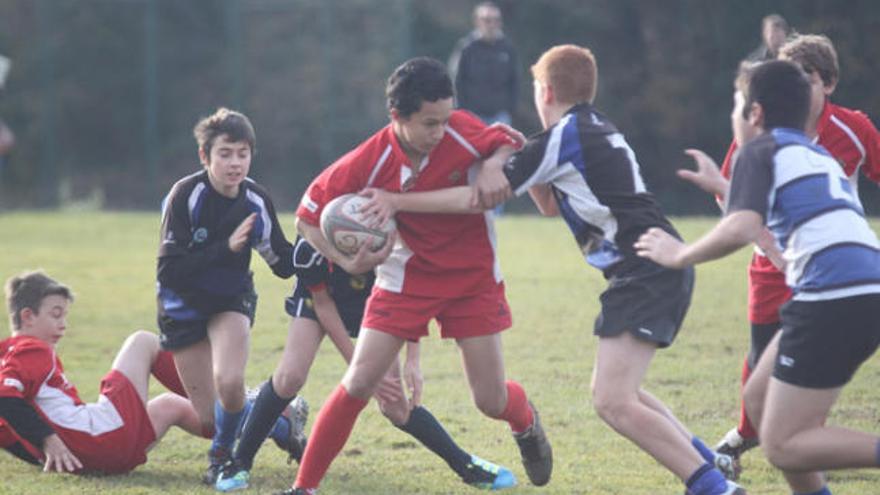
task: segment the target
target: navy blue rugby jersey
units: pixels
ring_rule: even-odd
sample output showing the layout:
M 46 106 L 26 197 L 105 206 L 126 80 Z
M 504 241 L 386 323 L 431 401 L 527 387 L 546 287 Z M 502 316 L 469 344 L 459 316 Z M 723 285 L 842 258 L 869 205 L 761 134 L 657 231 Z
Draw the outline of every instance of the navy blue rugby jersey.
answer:
M 677 232 L 663 214 L 654 196 L 648 192 L 640 175 L 639 165 L 634 152 L 614 124 L 589 104 L 575 105 L 557 124 L 528 139 L 525 145 L 505 167 L 505 173 L 515 193 L 522 196 L 533 185 L 546 184 L 550 185 L 562 216 L 572 232 L 588 263 L 603 271 L 606 276 L 624 272 L 649 262 L 636 255 L 632 244 L 650 227 L 659 227 L 677 237 Z
M 366 301 L 370 294 L 376 277 L 373 271 L 358 275 L 351 275 L 340 267 L 329 262 L 302 237 L 297 237 L 294 256 L 297 280 L 292 295 L 286 299 L 286 311 L 292 316 L 318 319 L 313 310 L 312 291 L 326 289 L 336 304 L 337 309 L 349 335 L 354 338 L 358 336 L 365 309 Z
M 880 293 L 880 247 L 876 236 L 867 223 L 859 200 L 839 163 L 823 147 L 813 144 L 801 130 L 777 128 L 752 140 L 743 147 L 735 164 L 726 211 L 751 210 L 760 214 L 773 234 L 786 261 L 786 282 L 793 290 L 795 300 L 826 300 L 871 293 Z
M 248 245 L 259 253 L 277 276 L 288 279 L 294 272 L 293 248 L 280 227 L 273 204 L 266 190 L 251 179 L 243 180 L 237 198 L 228 198 L 218 193 L 210 184 L 207 171 L 203 170 L 178 181 L 163 201 L 162 208 L 161 242 L 159 250 L 157 275 L 159 298 L 166 314 L 176 319 L 191 319 L 204 317 L 213 313 L 213 309 L 227 300 L 253 288 L 250 270 L 251 248 L 234 253 L 228 248 L 228 239 L 237 226 L 251 213 L 257 214 Z

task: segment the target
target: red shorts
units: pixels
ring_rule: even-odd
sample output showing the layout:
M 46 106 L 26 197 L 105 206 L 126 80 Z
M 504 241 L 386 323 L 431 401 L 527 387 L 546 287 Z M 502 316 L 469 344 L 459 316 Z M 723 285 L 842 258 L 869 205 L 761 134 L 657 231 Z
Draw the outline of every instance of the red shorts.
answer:
M 146 462 L 146 450 L 157 439 L 143 401 L 129 379 L 122 373 L 116 370 L 111 370 L 102 378 L 99 401 L 87 407 L 94 408 L 92 414 L 98 417 L 118 415 L 122 422 L 121 427 L 96 435 L 85 432 L 63 428 L 59 428 L 59 434 L 63 440 L 82 463 L 86 472 L 125 473 Z
M 457 298 L 440 298 L 416 296 L 387 291 L 378 287 L 374 287 L 366 306 L 362 327 L 381 331 L 407 340 L 416 341 L 420 338 L 428 335 L 428 324 L 433 318 L 438 321 L 442 338 L 465 338 L 498 333 L 512 326 L 511 312 L 505 296 L 504 283 L 498 283 L 493 290 L 474 295 Z

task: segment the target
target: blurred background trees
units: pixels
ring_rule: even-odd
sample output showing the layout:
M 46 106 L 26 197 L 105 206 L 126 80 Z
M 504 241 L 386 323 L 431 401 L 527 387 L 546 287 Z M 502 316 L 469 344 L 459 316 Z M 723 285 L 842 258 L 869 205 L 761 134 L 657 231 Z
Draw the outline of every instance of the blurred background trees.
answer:
M 0 170 L 0 208 L 50 207 L 74 203 L 116 208 L 156 209 L 175 178 L 199 169 L 191 129 L 197 119 L 222 105 L 245 111 L 257 127 L 258 150 L 251 176 L 267 185 L 282 210 L 293 209 L 310 180 L 325 166 L 387 122 L 383 87 L 388 73 L 409 56 L 427 55 L 446 60 L 457 38 L 471 29 L 472 0 L 0 0 L 0 52 L 14 61 L 5 89 L 0 94 L 0 116 L 16 133 L 17 145 Z M 880 98 L 873 61 L 880 59 L 880 3 L 870 0 L 664 0 L 497 0 L 504 14 L 505 30 L 521 54 L 524 87 L 513 123 L 527 133 L 540 130 L 532 106 L 528 67 L 547 47 L 564 42 L 586 45 L 597 54 L 600 72 L 597 106 L 616 122 L 636 151 L 646 180 L 670 213 L 715 213 L 711 199 L 675 178 L 674 169 L 689 165 L 681 150 L 699 146 L 720 161 L 730 141 L 731 81 L 739 60 L 760 43 L 760 19 L 771 12 L 782 14 L 799 33 L 826 33 L 838 47 L 842 77 L 833 100 L 880 117 Z M 877 187 L 864 186 L 868 213 L 878 212 Z

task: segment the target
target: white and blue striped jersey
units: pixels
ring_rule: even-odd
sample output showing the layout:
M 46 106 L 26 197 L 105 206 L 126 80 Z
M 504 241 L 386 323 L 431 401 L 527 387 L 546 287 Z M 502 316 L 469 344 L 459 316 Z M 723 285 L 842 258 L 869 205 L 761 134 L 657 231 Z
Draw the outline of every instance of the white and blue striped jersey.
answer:
M 642 179 L 637 158 L 624 137 L 607 118 L 587 103 L 574 106 L 558 123 L 543 132 L 529 138 L 522 150 L 517 153 L 505 167 L 505 174 L 516 195 L 522 195 L 533 185 L 546 184 L 551 186 L 561 214 L 572 232 L 588 263 L 600 269 L 607 275 L 624 272 L 630 269 L 650 262 L 636 256 L 632 245 L 644 231 L 651 227 L 659 227 L 677 237 L 677 233 L 662 213 L 653 195 L 648 192 Z
M 805 301 L 836 299 L 871 293 L 880 293 L 880 243 L 865 219 L 863 209 L 840 165 L 823 147 L 814 144 L 799 130 L 777 128 L 758 137 L 744 146 L 735 164 L 726 211 L 751 210 L 760 214 L 773 234 L 786 261 L 786 282 L 794 292 L 793 299 Z

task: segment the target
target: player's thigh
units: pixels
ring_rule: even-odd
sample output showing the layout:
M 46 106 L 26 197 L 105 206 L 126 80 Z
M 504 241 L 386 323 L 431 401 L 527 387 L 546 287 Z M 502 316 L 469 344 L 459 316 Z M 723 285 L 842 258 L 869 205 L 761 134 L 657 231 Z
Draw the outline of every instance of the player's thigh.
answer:
M 249 351 L 250 333 L 250 322 L 246 315 L 236 312 L 229 311 L 214 315 L 208 323 L 208 336 L 210 343 L 213 362 L 217 364 L 223 363 L 223 366 L 215 366 L 214 373 L 217 378 L 233 374 L 236 378 L 243 377 Z
M 211 345 L 207 338 L 196 343 L 180 349 L 176 349 L 172 351 L 177 370 L 188 396 L 203 422 L 213 423 L 215 392 L 214 384 Z
M 505 372 L 502 349 L 501 333 L 462 338 L 457 340 L 467 378 L 475 401 L 481 409 L 488 407 L 494 409 L 491 404 L 500 400 L 502 404 L 506 402 Z
M 765 444 L 778 445 L 800 432 L 819 427 L 824 424 L 831 408 L 841 393 L 842 387 L 819 389 L 801 387 L 787 383 L 775 378 L 771 378 L 768 385 L 761 425 L 760 437 Z
M 148 385 L 151 368 L 160 348 L 158 335 L 141 330 L 130 335 L 124 342 L 113 363 L 112 368 L 121 372 L 126 376 L 142 399 L 146 403 L 148 395 Z
M 377 385 L 396 358 L 404 342 L 403 338 L 369 328 L 363 328 L 360 333 L 351 363 L 342 380 L 342 384 L 351 395 L 365 400 L 372 396 Z
M 631 332 L 625 331 L 615 336 L 600 337 L 597 349 L 592 378 L 592 389 L 595 397 L 608 399 L 616 397 L 621 398 L 635 398 L 657 348 L 657 343 L 637 338 Z
M 299 392 L 300 388 L 304 385 L 324 335 L 324 331 L 315 319 L 294 317 L 289 322 L 284 349 L 280 360 L 273 376 L 273 385 L 277 394 L 282 397 L 289 397 Z

